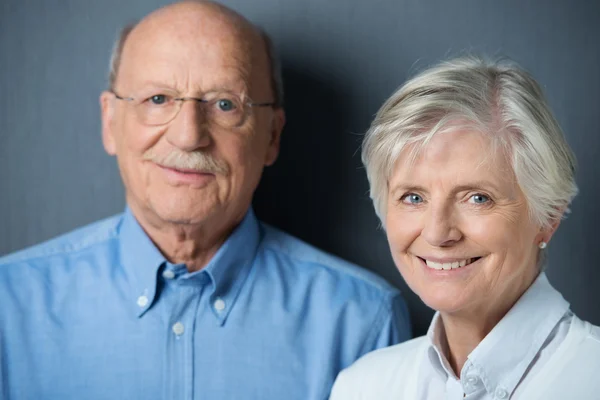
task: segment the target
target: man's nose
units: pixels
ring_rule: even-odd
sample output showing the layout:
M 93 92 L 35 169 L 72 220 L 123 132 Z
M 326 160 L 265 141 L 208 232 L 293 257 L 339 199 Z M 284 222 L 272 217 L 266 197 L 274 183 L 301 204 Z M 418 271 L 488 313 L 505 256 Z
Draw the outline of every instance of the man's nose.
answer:
M 204 104 L 195 99 L 186 99 L 181 102 L 180 108 L 178 113 L 167 129 L 166 135 L 169 142 L 174 146 L 184 151 L 193 151 L 198 149 L 207 147 L 211 144 L 212 140 L 203 109 Z

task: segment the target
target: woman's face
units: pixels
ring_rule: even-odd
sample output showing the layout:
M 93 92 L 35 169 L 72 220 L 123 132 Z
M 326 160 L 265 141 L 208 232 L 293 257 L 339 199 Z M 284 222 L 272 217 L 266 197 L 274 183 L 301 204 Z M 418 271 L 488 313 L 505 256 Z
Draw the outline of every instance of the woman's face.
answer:
M 408 285 L 430 307 L 443 313 L 460 315 L 464 312 L 477 314 L 508 310 L 533 281 L 537 275 L 537 263 L 538 243 L 548 241 L 552 232 L 543 230 L 530 219 L 525 198 L 516 181 L 511 165 L 502 152 L 494 151 L 488 138 L 475 131 L 456 130 L 436 135 L 412 163 L 407 151 L 403 152 L 395 164 L 389 184 L 387 212 L 385 218 L 387 235 L 394 261 Z

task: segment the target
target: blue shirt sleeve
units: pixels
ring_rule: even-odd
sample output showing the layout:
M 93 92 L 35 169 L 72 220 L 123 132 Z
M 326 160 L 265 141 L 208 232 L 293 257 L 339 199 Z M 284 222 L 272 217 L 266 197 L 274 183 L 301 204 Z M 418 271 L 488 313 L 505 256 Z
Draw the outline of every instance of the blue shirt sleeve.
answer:
M 364 353 L 366 353 L 381 348 L 391 346 L 409 340 L 412 336 L 410 319 L 408 309 L 404 300 L 400 293 L 394 296 L 385 300 L 375 324 L 374 325 L 371 337 L 373 339 L 365 343 Z

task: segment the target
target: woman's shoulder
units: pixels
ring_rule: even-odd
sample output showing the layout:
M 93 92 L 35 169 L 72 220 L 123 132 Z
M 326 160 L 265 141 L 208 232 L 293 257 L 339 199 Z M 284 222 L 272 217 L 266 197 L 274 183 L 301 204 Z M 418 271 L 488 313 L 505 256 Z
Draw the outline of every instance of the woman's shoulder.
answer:
M 570 335 L 575 336 L 570 345 L 571 349 L 577 356 L 577 363 L 591 367 L 593 365 L 596 371 L 600 370 L 600 327 L 579 319 L 578 317 L 573 316 L 572 327 Z
M 566 346 L 570 348 L 571 352 L 575 350 L 579 350 L 579 352 L 587 358 L 592 355 L 596 356 L 600 355 L 600 327 L 580 319 L 574 315 L 571 322 L 571 327 L 565 341 Z M 600 357 L 597 357 L 598 362 L 600 362 Z
M 400 368 L 407 364 L 414 366 L 415 357 L 418 357 L 428 345 L 429 342 L 426 336 L 421 336 L 405 342 L 392 346 L 379 349 L 366 354 L 353 364 L 350 368 L 355 369 L 374 369 L 388 367 Z
M 557 349 L 550 360 L 536 376 L 535 378 L 527 383 L 527 387 L 522 394 L 525 399 L 543 399 L 547 400 L 572 398 L 573 399 L 585 399 L 596 398 L 600 392 L 600 382 L 597 378 L 597 374 L 600 369 L 600 328 L 573 316 L 568 333 L 563 342 Z
M 331 400 L 370 399 L 384 400 L 389 398 L 398 399 L 407 398 L 401 395 L 411 389 L 407 387 L 407 383 L 414 382 L 410 377 L 411 374 L 416 374 L 417 370 L 415 367 L 420 360 L 429 343 L 427 337 L 422 336 L 400 344 L 376 350 L 365 355 L 339 374 L 332 391 Z M 404 379 L 400 383 L 397 377 L 401 375 Z
M 600 328 L 573 315 L 568 333 L 563 342 L 557 349 L 547 367 L 551 367 L 554 371 L 560 371 L 563 377 L 567 370 L 579 374 L 592 373 L 594 376 L 600 368 Z M 600 390 L 600 381 L 594 378 L 593 381 Z

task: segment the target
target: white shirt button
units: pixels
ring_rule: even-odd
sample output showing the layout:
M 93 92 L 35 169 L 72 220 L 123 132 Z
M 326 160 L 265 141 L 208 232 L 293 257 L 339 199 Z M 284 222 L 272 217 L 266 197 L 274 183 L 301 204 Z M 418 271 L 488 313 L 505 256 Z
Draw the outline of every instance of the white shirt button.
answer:
M 496 395 L 498 399 L 506 399 L 508 396 L 508 392 L 503 388 L 497 388 L 496 391 Z
M 175 273 L 171 270 L 164 270 L 162 274 L 163 278 L 167 279 L 169 280 L 174 278 L 175 277 Z
M 217 312 L 221 312 L 222 311 L 226 308 L 226 304 L 225 303 L 222 299 L 218 298 L 214 303 L 214 307 Z
M 137 301 L 137 305 L 140 307 L 145 307 L 148 303 L 148 297 L 147 297 L 143 295 L 139 297 L 138 297 Z
M 477 385 L 479 378 L 478 377 L 474 375 L 469 375 L 471 376 L 467 376 L 466 380 L 467 384 L 473 386 Z
M 172 330 L 173 331 L 175 335 L 179 336 L 183 334 L 184 332 L 184 325 L 180 322 L 178 322 L 173 325 Z

